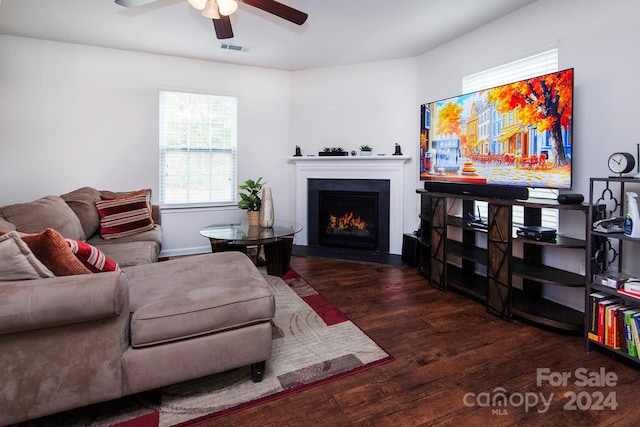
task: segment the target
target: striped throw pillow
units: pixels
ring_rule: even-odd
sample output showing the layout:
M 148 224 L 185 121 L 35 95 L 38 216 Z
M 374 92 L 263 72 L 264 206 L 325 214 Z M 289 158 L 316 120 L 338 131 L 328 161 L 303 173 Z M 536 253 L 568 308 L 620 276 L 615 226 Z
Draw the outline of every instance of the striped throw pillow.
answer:
M 111 199 L 112 200 L 100 200 L 95 202 L 100 218 L 100 234 L 105 239 L 115 239 L 147 231 L 153 229 L 154 223 L 151 214 L 151 210 L 146 195 L 140 194 L 132 197 Z
M 81 262 L 90 270 L 95 273 L 111 271 L 118 271 L 119 267 L 117 263 L 107 256 L 101 251 L 95 247 L 84 242 L 71 239 L 65 239 L 66 242 L 80 262 Z

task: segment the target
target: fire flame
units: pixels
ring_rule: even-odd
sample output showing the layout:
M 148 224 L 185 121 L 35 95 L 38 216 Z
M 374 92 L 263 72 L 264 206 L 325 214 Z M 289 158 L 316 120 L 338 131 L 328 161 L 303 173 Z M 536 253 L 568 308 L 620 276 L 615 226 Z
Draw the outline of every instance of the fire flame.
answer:
M 362 220 L 360 216 L 354 218 L 354 212 L 349 212 L 338 218 L 334 215 L 330 215 L 330 227 L 334 229 L 338 228 L 343 230 L 352 229 L 357 229 L 362 230 L 366 229 L 366 222 Z

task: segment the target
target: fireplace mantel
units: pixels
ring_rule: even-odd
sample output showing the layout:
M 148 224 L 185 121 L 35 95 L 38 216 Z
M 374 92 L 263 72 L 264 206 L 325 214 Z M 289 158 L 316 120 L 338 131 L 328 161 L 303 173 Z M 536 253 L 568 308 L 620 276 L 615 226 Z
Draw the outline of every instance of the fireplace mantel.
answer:
M 308 198 L 308 187 L 307 183 L 309 179 L 386 179 L 390 181 L 390 225 L 389 232 L 390 240 L 389 253 L 400 255 L 402 250 L 403 217 L 404 164 L 412 158 L 408 156 L 307 156 L 303 157 L 289 157 L 288 160 L 296 164 L 296 222 L 304 227 L 303 231 L 296 235 L 296 244 L 308 246 L 307 230 Z

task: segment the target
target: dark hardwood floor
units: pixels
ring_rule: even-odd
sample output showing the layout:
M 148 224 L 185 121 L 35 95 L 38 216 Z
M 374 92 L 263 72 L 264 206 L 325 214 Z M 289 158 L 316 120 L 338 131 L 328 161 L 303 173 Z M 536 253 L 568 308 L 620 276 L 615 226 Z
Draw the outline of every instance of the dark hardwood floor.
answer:
M 586 355 L 583 338 L 550 331 L 518 321 L 504 322 L 487 313 L 483 305 L 454 292 L 442 292 L 430 287 L 415 268 L 297 256 L 292 258 L 291 266 L 396 359 L 392 362 L 210 422 L 208 426 L 346 426 L 377 425 L 392 426 L 439 425 L 500 426 L 504 425 L 559 426 L 595 425 L 640 426 L 639 385 L 640 369 L 597 349 Z M 610 381 L 615 377 L 616 386 L 581 386 L 580 367 L 595 382 L 603 371 Z M 537 369 L 546 369 L 555 377 L 559 375 L 570 375 L 564 386 L 547 381 L 537 384 Z M 507 396 L 506 406 L 493 405 L 484 399 L 500 398 L 500 392 Z M 590 409 L 599 403 L 603 405 L 603 410 Z M 572 403 L 571 394 L 579 399 Z M 546 407 L 541 398 L 550 403 Z

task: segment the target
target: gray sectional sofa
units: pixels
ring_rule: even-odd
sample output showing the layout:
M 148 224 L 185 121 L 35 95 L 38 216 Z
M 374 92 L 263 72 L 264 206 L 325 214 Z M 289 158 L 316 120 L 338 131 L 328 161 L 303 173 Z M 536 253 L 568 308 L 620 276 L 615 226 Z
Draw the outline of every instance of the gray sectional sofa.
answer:
M 156 262 L 161 242 L 159 210 L 155 208 L 154 229 L 119 239 L 102 239 L 95 229 L 95 218 L 87 201 L 100 193 L 86 187 L 59 197 L 75 214 L 78 220 L 57 221 L 55 216 L 70 214 L 53 195 L 38 205 L 0 207 L 0 229 L 34 233 L 51 227 L 70 238 L 84 237 L 123 267 L 116 271 L 22 280 L 0 281 L 0 426 L 6 425 L 244 366 L 250 366 L 254 382 L 261 379 L 271 352 L 271 320 L 275 313 L 275 301 L 271 287 L 248 257 L 240 252 L 224 252 Z M 37 225 L 33 219 L 43 206 L 53 210 Z

